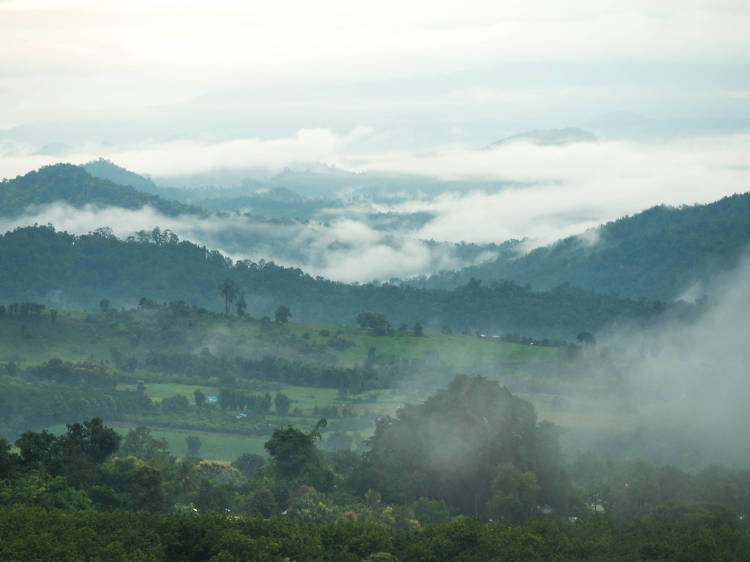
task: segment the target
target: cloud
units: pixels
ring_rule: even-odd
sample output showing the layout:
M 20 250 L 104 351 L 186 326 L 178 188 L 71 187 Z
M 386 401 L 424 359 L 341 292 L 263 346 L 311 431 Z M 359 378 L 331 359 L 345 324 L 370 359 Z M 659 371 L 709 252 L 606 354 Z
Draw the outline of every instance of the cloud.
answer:
M 375 230 L 364 221 L 342 218 L 325 223 L 314 221 L 308 223 L 260 221 L 240 215 L 180 216 L 166 216 L 147 206 L 138 210 L 88 205 L 78 209 L 63 203 L 28 209 L 26 216 L 0 222 L 0 231 L 33 224 L 53 224 L 57 229 L 76 234 L 85 234 L 103 227 L 109 228 L 117 237 L 126 238 L 141 230 L 150 231 L 157 227 L 172 231 L 180 237 L 220 251 L 235 260 L 244 259 L 273 261 L 280 265 L 300 267 L 307 273 L 345 282 L 367 282 L 377 279 L 403 278 L 445 269 L 458 268 L 491 256 L 487 251 L 473 256 L 459 255 L 454 246 L 429 244 L 394 233 Z
M 358 251 L 366 244 L 377 244 L 383 235 L 369 224 L 365 214 L 375 211 L 400 214 L 427 213 L 433 218 L 393 232 L 399 238 L 484 243 L 526 238 L 526 249 L 583 232 L 598 225 L 658 204 L 676 205 L 713 202 L 721 197 L 750 190 L 750 166 L 746 163 L 750 135 L 731 135 L 658 143 L 593 142 L 559 146 L 537 146 L 519 142 L 485 151 L 459 146 L 439 147 L 425 154 L 403 151 L 373 152 L 368 144 L 370 137 L 381 135 L 383 131 L 361 128 L 341 135 L 325 129 L 301 130 L 292 137 L 267 140 L 247 139 L 214 142 L 185 140 L 123 148 L 81 147 L 72 150 L 65 159 L 79 164 L 101 155 L 138 172 L 157 175 L 186 174 L 212 169 L 265 167 L 278 170 L 297 161 L 321 161 L 364 174 L 372 172 L 385 174 L 375 181 L 369 176 L 368 190 L 392 193 L 395 185 L 401 199 L 370 201 L 359 196 L 351 198 L 354 180 L 340 208 L 325 211 L 319 218 L 331 222 L 329 227 L 311 225 L 302 229 L 325 246 L 335 241 L 349 244 L 355 239 Z M 0 171 L 20 173 L 60 158 L 30 153 L 31 149 L 7 142 L 1 146 Z M 336 271 L 337 278 L 362 279 L 361 274 L 345 274 L 348 261 L 333 269 L 334 259 L 322 258 L 298 262 L 321 271 Z M 189 238 L 196 235 L 197 229 L 143 213 L 149 226 L 168 227 Z M 408 249 L 412 272 L 422 271 L 426 264 L 437 265 L 433 258 L 419 252 L 419 244 Z M 429 196 L 419 190 L 426 184 L 433 185 Z M 215 232 L 218 228 L 201 225 L 200 232 Z M 390 262 L 397 257 L 383 253 L 381 257 Z M 107 215 L 118 221 L 112 209 Z M 391 271 L 384 264 L 379 271 Z
M 431 174 L 445 179 L 468 182 L 493 180 L 524 183 L 523 187 L 510 187 L 479 191 L 443 193 L 432 199 L 415 199 L 396 207 L 401 212 L 427 211 L 437 216 L 414 235 L 422 238 L 456 241 L 497 242 L 512 238 L 528 237 L 544 243 L 566 236 L 580 233 L 601 223 L 660 204 L 675 205 L 711 202 L 723 196 L 750 190 L 750 169 L 745 162 L 750 136 L 738 135 L 661 144 L 637 144 L 614 142 L 582 143 L 561 147 L 542 147 L 519 143 L 488 151 L 449 149 L 427 156 L 416 156 L 411 153 L 394 153 L 376 156 L 368 163 L 368 169 L 394 173 Z
M 571 61 L 748 61 L 750 12 L 746 2 L 616 2 L 575 1 L 562 4 L 542 0 L 504 3 L 477 0 L 461 3 L 416 1 L 407 3 L 390 0 L 355 7 L 340 0 L 324 0 L 313 3 L 293 1 L 241 3 L 231 2 L 131 2 L 120 4 L 83 1 L 57 2 L 26 0 L 0 3 L 0 68 L 4 68 L 3 90 L 0 94 L 0 128 L 31 122 L 56 121 L 115 114 L 130 115 L 164 105 L 170 105 L 226 87 L 243 87 L 248 93 L 271 84 L 281 93 L 290 77 L 308 86 L 329 81 L 395 80 L 418 75 L 429 75 L 508 62 Z

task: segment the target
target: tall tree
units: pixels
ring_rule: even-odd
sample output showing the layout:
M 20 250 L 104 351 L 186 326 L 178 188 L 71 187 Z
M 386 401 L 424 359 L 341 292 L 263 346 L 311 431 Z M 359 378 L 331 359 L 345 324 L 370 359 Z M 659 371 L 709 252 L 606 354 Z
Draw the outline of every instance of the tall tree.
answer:
M 247 306 L 244 296 L 244 291 L 239 290 L 236 305 L 236 311 L 238 316 L 244 316 Z
M 225 301 L 225 312 L 228 316 L 230 305 L 234 300 L 236 296 L 237 290 L 233 283 L 230 279 L 225 279 L 218 287 L 219 293 L 224 297 Z
M 282 323 L 286 323 L 292 316 L 291 311 L 288 306 L 284 305 L 280 305 L 275 312 L 275 318 L 276 322 Z

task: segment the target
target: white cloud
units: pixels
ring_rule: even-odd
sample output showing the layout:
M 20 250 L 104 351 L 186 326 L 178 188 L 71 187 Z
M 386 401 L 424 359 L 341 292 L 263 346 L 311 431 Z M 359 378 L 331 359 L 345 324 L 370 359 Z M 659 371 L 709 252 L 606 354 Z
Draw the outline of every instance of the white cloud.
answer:
M 258 222 L 239 215 L 221 216 L 166 216 L 147 206 L 140 209 L 128 209 L 87 205 L 79 209 L 59 203 L 29 209 L 25 215 L 14 219 L 0 220 L 0 231 L 33 224 L 52 224 L 59 230 L 82 235 L 105 226 L 122 239 L 141 230 L 150 231 L 157 227 L 170 230 L 182 238 L 216 249 L 235 260 L 244 259 L 273 261 L 280 265 L 300 267 L 307 273 L 345 282 L 365 282 L 377 279 L 403 278 L 445 269 L 462 267 L 473 262 L 458 257 L 451 247 L 430 245 L 424 242 L 374 230 L 364 222 L 343 218 L 325 224 L 317 222 L 281 224 Z
M 127 114 L 164 104 L 173 104 L 209 91 L 240 86 L 251 91 L 282 79 L 297 78 L 304 84 L 336 79 L 345 82 L 427 75 L 506 62 L 553 61 L 748 61 L 750 50 L 750 7 L 744 2 L 628 2 L 553 2 L 540 0 L 521 2 L 400 2 L 389 0 L 355 5 L 341 0 L 258 2 L 141 2 L 116 3 L 24 0 L 0 3 L 0 68 L 4 69 L 1 95 L 0 128 L 31 121 L 61 120 L 114 113 Z
M 398 232 L 405 237 L 457 242 L 501 242 L 510 238 L 530 238 L 529 247 L 565 236 L 579 234 L 596 225 L 659 204 L 676 205 L 713 202 L 723 196 L 750 190 L 750 167 L 747 163 L 750 135 L 736 135 L 654 144 L 611 142 L 580 143 L 559 147 L 516 143 L 485 151 L 452 146 L 421 154 L 403 151 L 369 152 L 366 148 L 368 138 L 381 132 L 361 128 L 340 136 L 328 130 L 302 130 L 293 137 L 271 140 L 249 139 L 215 142 L 176 141 L 101 152 L 101 147 L 82 147 L 65 159 L 79 164 L 102 155 L 137 172 L 158 175 L 184 174 L 217 168 L 247 168 L 258 166 L 279 169 L 296 161 L 320 161 L 361 172 L 375 171 L 461 181 L 466 185 L 482 181 L 483 189 L 455 190 L 428 197 L 418 194 L 419 180 L 412 191 L 403 194 L 409 200 L 399 203 L 374 205 L 354 199 L 347 207 L 327 213 L 343 241 L 356 240 L 366 244 L 379 236 L 359 216 L 373 210 L 401 213 L 428 212 L 436 217 L 418 229 Z M 8 144 L 0 161 L 0 174 L 11 177 L 57 159 L 47 156 L 25 155 L 16 144 Z M 488 182 L 514 182 L 523 186 L 487 189 Z M 420 261 L 416 255 L 409 258 L 414 264 Z

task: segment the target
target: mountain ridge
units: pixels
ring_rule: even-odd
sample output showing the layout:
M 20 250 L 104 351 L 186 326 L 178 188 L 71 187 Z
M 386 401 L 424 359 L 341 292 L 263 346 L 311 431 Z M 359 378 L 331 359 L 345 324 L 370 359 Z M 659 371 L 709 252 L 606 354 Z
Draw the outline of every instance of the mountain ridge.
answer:
M 132 209 L 149 205 L 169 216 L 185 213 L 203 213 L 202 209 L 175 201 L 166 200 L 159 196 L 143 192 L 131 186 L 118 184 L 111 181 L 93 176 L 83 167 L 65 163 L 46 166 L 13 179 L 6 179 L 0 182 L 0 214 L 6 216 L 21 216 L 29 207 L 50 204 L 61 201 L 80 208 L 88 204 L 96 204 L 104 206 L 115 206 Z
M 413 279 L 410 283 L 419 287 L 448 288 L 462 285 L 474 276 L 490 284 L 493 280 L 506 279 L 544 289 L 565 283 L 601 291 L 613 291 L 625 296 L 664 300 L 674 300 L 693 286 L 708 283 L 715 272 L 735 268 L 750 245 L 750 192 L 725 197 L 710 204 L 675 207 L 662 205 L 606 223 L 586 233 L 566 238 L 513 259 L 504 258 L 454 271 L 440 273 L 430 277 Z

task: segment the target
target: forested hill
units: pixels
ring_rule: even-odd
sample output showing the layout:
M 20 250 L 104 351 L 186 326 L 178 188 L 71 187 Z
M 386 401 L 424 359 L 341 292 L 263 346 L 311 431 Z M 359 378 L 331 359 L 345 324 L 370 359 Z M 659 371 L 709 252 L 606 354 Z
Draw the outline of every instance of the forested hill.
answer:
M 105 179 L 92 177 L 83 167 L 67 164 L 57 164 L 41 168 L 11 180 L 3 180 L 0 184 L 0 214 L 7 216 L 20 216 L 29 206 L 63 202 L 78 207 L 90 204 L 128 208 L 139 208 L 145 205 L 149 205 L 167 215 L 201 212 L 196 208 L 173 201 L 168 201 L 158 196 L 141 192 L 130 186 L 117 184 Z
M 57 232 L 51 227 L 26 227 L 4 234 L 0 239 L 0 293 L 4 302 L 35 301 L 49 306 L 95 308 L 101 299 L 107 298 L 116 306 L 135 306 L 142 297 L 161 302 L 182 300 L 189 304 L 220 310 L 225 305 L 216 288 L 227 278 L 244 293 L 248 313 L 256 316 L 271 315 L 279 304 L 289 305 L 296 320 L 353 325 L 356 314 L 363 311 L 384 313 L 394 327 L 419 322 L 432 331 L 448 325 L 455 331 L 469 329 L 491 333 L 516 332 L 537 337 L 573 337 L 582 330 L 595 331 L 616 321 L 647 321 L 667 311 L 690 314 L 694 307 L 680 303 L 670 305 L 642 300 L 637 301 L 566 286 L 542 293 L 507 281 L 486 286 L 474 281 L 454 290 L 424 289 L 393 285 L 349 285 L 312 277 L 297 269 L 279 267 L 271 263 L 242 261 L 234 264 L 219 253 L 176 238 L 167 232 L 154 231 L 148 242 L 144 232 L 136 239 L 120 240 L 104 232 L 78 236 Z
M 706 282 L 717 271 L 734 267 L 750 243 L 750 192 L 724 198 L 711 204 L 678 207 L 657 206 L 635 215 L 608 223 L 580 237 L 569 237 L 549 246 L 537 249 L 518 259 L 503 258 L 457 271 L 441 273 L 430 278 L 413 280 L 414 286 L 447 288 L 463 285 L 473 278 L 482 279 L 486 284 L 498 279 L 509 279 L 521 284 L 532 283 L 535 288 L 546 289 L 565 283 L 601 291 L 614 291 L 623 295 L 653 299 L 672 300 L 697 282 Z
M 149 193 L 154 193 L 158 188 L 154 182 L 149 178 L 140 175 L 121 167 L 106 159 L 100 158 L 98 160 L 92 161 L 81 166 L 93 177 L 108 180 L 116 184 L 124 186 L 129 186 L 141 191 Z

